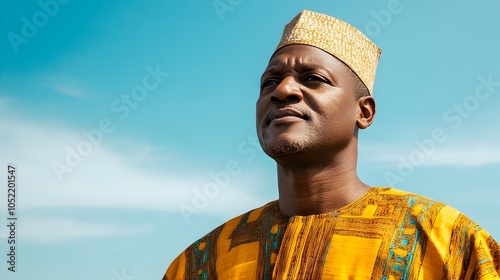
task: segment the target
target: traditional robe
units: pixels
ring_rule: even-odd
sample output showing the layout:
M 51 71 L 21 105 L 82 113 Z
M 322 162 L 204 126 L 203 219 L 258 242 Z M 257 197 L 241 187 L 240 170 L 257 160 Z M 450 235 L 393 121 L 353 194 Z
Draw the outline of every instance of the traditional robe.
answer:
M 388 279 L 500 279 L 500 246 L 487 232 L 463 214 L 451 207 L 424 197 L 395 189 L 375 187 L 369 190 L 362 198 L 333 212 L 315 215 L 288 217 L 280 212 L 277 200 L 228 221 L 194 243 L 173 261 L 163 279 L 173 280 L 198 279 Z

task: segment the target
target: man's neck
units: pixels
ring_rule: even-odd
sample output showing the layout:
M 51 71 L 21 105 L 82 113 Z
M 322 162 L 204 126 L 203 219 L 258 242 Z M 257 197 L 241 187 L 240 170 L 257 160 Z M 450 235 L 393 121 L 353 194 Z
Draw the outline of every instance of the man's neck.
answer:
M 288 216 L 300 216 L 326 213 L 334 211 L 361 198 L 371 188 L 359 179 L 356 172 L 356 159 L 352 159 L 352 153 L 350 153 L 351 158 L 333 160 L 325 162 L 317 161 L 313 164 L 311 163 L 298 165 L 294 164 L 288 165 L 282 161 L 278 163 L 279 206 L 282 212 Z

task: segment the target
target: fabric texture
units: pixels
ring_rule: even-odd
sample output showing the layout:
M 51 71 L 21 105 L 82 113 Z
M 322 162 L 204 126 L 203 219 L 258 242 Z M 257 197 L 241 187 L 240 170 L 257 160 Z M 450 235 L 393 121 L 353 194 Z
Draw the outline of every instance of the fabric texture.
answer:
M 361 80 L 372 95 L 376 70 L 381 53 L 381 49 L 371 41 L 359 30 L 345 22 L 325 14 L 305 10 L 300 13 L 286 25 L 276 51 L 285 46 L 292 44 L 303 44 L 316 47 L 331 54 L 346 64 Z
M 271 279 L 500 279 L 500 246 L 486 231 L 454 208 L 421 196 L 391 188 L 374 187 L 358 200 L 334 212 L 316 215 L 286 217 L 279 209 L 278 201 L 274 201 L 230 220 L 194 243 L 173 261 L 163 279 L 173 280 L 196 279 L 250 279 L 254 280 Z

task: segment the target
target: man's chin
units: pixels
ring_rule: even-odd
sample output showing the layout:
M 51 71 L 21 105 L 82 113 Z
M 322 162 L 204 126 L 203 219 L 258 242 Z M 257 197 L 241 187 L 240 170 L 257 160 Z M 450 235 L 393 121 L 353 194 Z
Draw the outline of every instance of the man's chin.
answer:
M 286 156 L 290 156 L 298 153 L 305 149 L 305 144 L 297 141 L 281 140 L 277 140 L 279 141 L 274 141 L 271 143 L 266 143 L 264 146 L 264 150 L 266 154 L 272 158 L 278 158 Z

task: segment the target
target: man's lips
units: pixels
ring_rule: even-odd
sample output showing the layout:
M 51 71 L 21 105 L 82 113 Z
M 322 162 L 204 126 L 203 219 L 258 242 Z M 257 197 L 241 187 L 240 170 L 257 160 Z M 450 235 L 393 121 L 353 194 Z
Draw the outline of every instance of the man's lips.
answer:
M 266 125 L 268 125 L 274 120 L 289 117 L 301 118 L 302 119 L 307 120 L 308 118 L 307 114 L 304 114 L 304 113 L 294 109 L 288 108 L 280 108 L 276 109 L 273 109 L 266 117 Z

